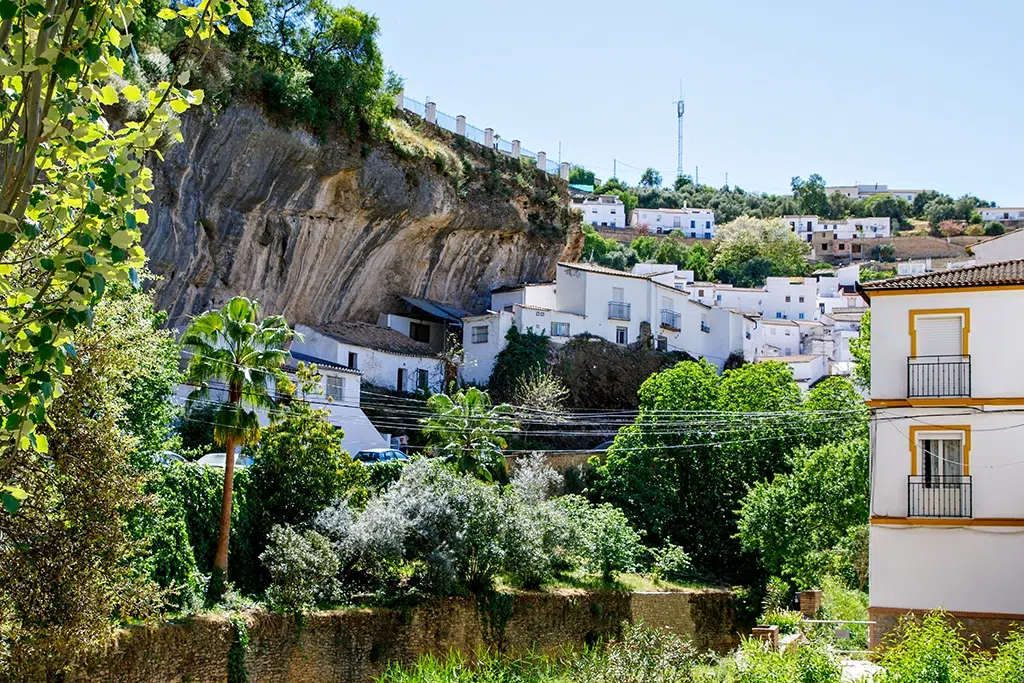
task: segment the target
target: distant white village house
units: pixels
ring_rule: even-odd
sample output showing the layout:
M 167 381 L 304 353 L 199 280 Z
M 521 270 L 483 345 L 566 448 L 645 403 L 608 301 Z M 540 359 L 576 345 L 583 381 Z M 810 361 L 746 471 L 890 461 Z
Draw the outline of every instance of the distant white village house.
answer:
M 645 229 L 654 233 L 666 233 L 679 231 L 686 237 L 702 239 L 713 239 L 715 235 L 715 221 L 713 209 L 691 208 L 663 208 L 647 209 L 639 208 L 632 211 L 630 223 L 634 228 Z
M 1020 221 L 1024 222 L 1024 207 L 978 207 L 977 210 L 980 214 L 983 221 L 992 221 L 1009 222 Z
M 833 186 L 825 188 L 825 192 L 829 195 L 837 192 L 846 197 L 852 199 L 866 199 L 879 194 L 887 194 L 913 202 L 917 195 L 924 191 L 923 190 L 889 189 L 887 185 L 877 184 L 862 184 L 847 186 Z
M 579 199 L 574 198 L 571 203 L 571 208 L 583 211 L 584 221 L 595 227 L 625 228 L 627 224 L 627 217 L 625 211 L 625 205 L 617 195 L 601 195 L 595 198 L 590 197 Z

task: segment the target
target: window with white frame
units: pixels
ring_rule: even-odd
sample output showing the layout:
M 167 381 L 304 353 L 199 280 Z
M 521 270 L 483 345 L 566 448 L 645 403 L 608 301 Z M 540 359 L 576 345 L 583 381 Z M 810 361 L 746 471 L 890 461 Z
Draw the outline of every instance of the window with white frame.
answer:
M 345 395 L 345 378 L 340 376 L 328 375 L 325 378 L 325 388 L 327 397 L 335 401 L 344 401 Z
M 570 337 L 570 324 L 567 322 L 557 322 L 551 321 L 550 332 L 552 337 Z
M 473 326 L 471 340 L 473 344 L 488 343 L 489 330 L 488 326 Z
M 429 377 L 427 369 L 416 369 L 416 385 L 418 390 L 427 391 L 429 386 Z
M 616 344 L 628 344 L 628 327 L 616 327 Z
M 932 485 L 942 483 L 958 483 L 958 478 L 963 477 L 965 473 L 964 460 L 964 436 L 962 432 L 937 432 L 920 436 L 918 442 L 919 471 L 923 477 L 925 485 Z

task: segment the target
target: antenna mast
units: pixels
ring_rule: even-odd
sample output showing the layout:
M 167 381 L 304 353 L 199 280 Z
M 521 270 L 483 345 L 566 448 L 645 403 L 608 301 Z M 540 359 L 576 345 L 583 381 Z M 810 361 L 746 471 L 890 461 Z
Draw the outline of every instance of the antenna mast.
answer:
M 678 128 L 677 151 L 677 175 L 681 177 L 684 173 L 683 160 L 683 121 L 685 106 L 682 90 L 682 81 L 680 81 L 680 95 L 679 100 L 675 102 L 677 109 L 677 122 Z

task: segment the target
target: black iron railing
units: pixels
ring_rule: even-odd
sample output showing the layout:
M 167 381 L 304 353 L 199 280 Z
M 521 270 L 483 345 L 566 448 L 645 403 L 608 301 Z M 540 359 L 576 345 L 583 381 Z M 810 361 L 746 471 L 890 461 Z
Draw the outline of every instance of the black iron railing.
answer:
M 608 316 L 609 319 L 630 320 L 630 304 L 616 301 L 609 301 Z
M 941 517 L 968 518 L 972 517 L 972 482 L 970 476 L 962 476 L 910 475 L 908 479 L 908 516 L 913 517 Z
M 661 309 L 661 326 L 673 330 L 681 330 L 681 313 L 666 309 Z
M 907 398 L 938 397 L 971 397 L 971 359 L 969 355 L 960 356 L 912 356 L 907 358 Z

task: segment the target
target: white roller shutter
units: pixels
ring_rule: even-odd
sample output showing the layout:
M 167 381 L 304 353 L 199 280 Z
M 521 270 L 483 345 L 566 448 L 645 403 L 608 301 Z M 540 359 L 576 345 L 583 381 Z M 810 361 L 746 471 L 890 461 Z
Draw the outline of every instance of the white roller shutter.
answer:
M 962 318 L 958 316 L 930 316 L 916 318 L 917 356 L 958 356 L 963 353 L 962 342 Z

